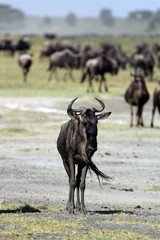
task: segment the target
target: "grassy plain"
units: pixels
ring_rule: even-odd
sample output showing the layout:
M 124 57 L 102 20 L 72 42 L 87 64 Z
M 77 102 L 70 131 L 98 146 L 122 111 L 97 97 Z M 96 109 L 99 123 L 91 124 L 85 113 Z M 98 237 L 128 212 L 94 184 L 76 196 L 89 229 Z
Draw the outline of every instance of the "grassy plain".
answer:
M 86 89 L 87 83 L 80 84 L 81 73 L 79 69 L 74 71 L 75 83 L 69 80 L 66 82 L 63 81 L 63 77 L 64 71 L 59 69 L 58 70 L 58 75 L 60 80 L 57 84 L 53 76 L 52 82 L 48 82 L 48 74 L 49 74 L 47 70 L 48 66 L 48 60 L 46 59 L 39 61 L 39 56 L 40 50 L 45 40 L 40 37 L 31 37 L 32 47 L 31 52 L 34 54 L 33 59 L 33 64 L 28 77 L 28 81 L 25 85 L 22 81 L 22 77 L 21 72 L 17 63 L 18 56 L 17 54 L 13 57 L 7 56 L 1 53 L 0 60 L 1 61 L 0 68 L 0 96 L 13 96 L 17 97 L 26 96 L 38 96 L 61 97 L 66 97 L 83 96 L 87 94 Z M 144 41 L 148 43 L 152 47 L 154 42 L 158 42 L 156 38 L 151 38 L 147 39 L 140 37 L 135 37 L 131 38 L 127 37 L 122 38 L 106 37 L 76 37 L 69 40 L 71 42 L 80 44 L 81 48 L 88 42 L 92 42 L 98 47 L 101 42 L 107 42 L 111 43 L 120 44 L 125 52 L 130 55 L 134 49 L 134 46 Z M 109 94 L 116 95 L 123 95 L 124 91 L 129 83 L 130 79 L 130 70 L 129 65 L 126 71 L 121 70 L 118 76 L 114 76 L 106 75 L 107 79 L 109 88 Z M 148 81 L 149 89 L 152 92 L 155 83 L 149 83 Z M 156 68 L 155 75 L 157 76 L 159 73 Z M 95 88 L 97 90 L 97 84 L 98 83 L 94 82 Z M 98 91 L 95 91 L 95 93 L 97 96 Z
M 22 240 L 35 239 L 66 239 L 84 240 L 88 239 L 97 240 L 136 240 L 140 239 L 147 240 L 151 239 L 149 233 L 153 230 L 158 232 L 160 224 L 154 221 L 151 215 L 150 220 L 141 217 L 141 212 L 134 214 L 126 212 L 114 212 L 110 214 L 110 209 L 101 212 L 98 217 L 92 212 L 86 216 L 80 215 L 71 216 L 59 207 L 48 205 L 41 206 L 39 205 L 34 205 L 34 209 L 39 211 L 33 213 L 31 207 L 21 206 L 17 203 L 16 205 L 9 205 L 2 201 L 0 204 L 0 239 L 18 239 Z M 108 93 L 98 93 L 98 83 L 94 82 L 96 93 L 86 93 L 87 83 L 80 84 L 81 73 L 80 70 L 74 70 L 75 82 L 69 81 L 63 82 L 63 70 L 58 69 L 58 73 L 60 81 L 57 84 L 55 79 L 48 83 L 48 74 L 47 70 L 48 64 L 48 60 L 39 61 L 39 53 L 44 40 L 36 37 L 31 37 L 32 47 L 31 51 L 34 55 L 33 60 L 33 65 L 28 77 L 28 82 L 24 84 L 22 80 L 21 72 L 18 66 L 17 61 L 18 55 L 11 57 L 1 54 L 0 59 L 0 97 L 39 97 L 66 98 L 83 97 L 89 95 L 90 98 L 97 97 L 102 97 L 106 95 L 123 96 L 124 92 L 130 81 L 130 70 L 129 65 L 126 71 L 121 70 L 118 76 L 107 76 L 109 91 Z M 128 38 L 117 38 L 105 37 L 99 38 L 95 37 L 85 38 L 80 37 L 69 40 L 75 43 L 81 43 L 82 49 L 86 42 L 94 41 L 97 47 L 102 42 L 108 42 L 121 44 L 124 50 L 129 55 L 133 50 L 135 45 L 143 41 L 147 42 L 152 46 L 158 39 L 145 39 L 140 37 Z M 150 138 L 151 129 L 147 129 L 144 137 L 144 131 L 136 132 L 135 129 L 128 131 L 128 126 L 108 123 L 107 128 L 109 129 L 108 138 L 115 139 L 119 136 L 122 138 Z M 1 138 L 8 137 L 6 141 L 14 136 L 34 136 L 39 133 L 34 129 L 28 127 L 29 131 L 24 128 L 20 128 L 18 124 L 18 127 L 0 129 Z M 3 115 L 3 120 L 15 120 L 18 116 L 7 113 Z M 32 119 L 37 118 L 33 113 L 24 113 L 20 115 L 23 120 L 27 118 Z M 33 149 L 27 146 L 26 148 L 17 148 L 17 152 L 32 153 Z M 148 87 L 151 95 L 156 84 L 155 82 L 147 82 Z M 160 134 L 156 131 L 153 139 L 158 139 Z M 159 191 L 159 184 L 151 190 L 154 191 Z M 159 71 L 156 67 L 155 74 L 158 77 Z M 44 115 L 38 115 L 38 118 L 44 119 Z M 105 126 L 101 126 L 101 131 L 105 130 Z M 41 125 L 39 129 L 43 130 Z M 158 237 L 153 239 L 159 239 Z

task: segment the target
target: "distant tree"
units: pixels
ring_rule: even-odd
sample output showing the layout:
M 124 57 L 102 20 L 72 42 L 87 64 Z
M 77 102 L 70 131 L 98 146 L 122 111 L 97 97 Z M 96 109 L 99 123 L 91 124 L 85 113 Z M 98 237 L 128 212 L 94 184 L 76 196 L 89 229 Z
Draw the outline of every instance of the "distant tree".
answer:
M 73 13 L 69 13 L 68 15 L 67 13 L 66 19 L 67 23 L 71 26 L 72 26 L 76 25 L 77 21 L 77 16 Z
M 52 21 L 51 17 L 47 16 L 45 16 L 42 21 L 43 21 L 43 24 L 48 26 L 51 25 Z
M 114 16 L 113 18 L 112 13 L 110 9 L 102 9 L 100 12 L 99 17 L 103 25 L 110 26 L 112 26 L 114 23 Z
M 129 13 L 127 18 L 130 20 L 150 20 L 152 18 L 153 14 L 153 12 L 152 11 L 144 10 L 138 11 L 140 10 L 136 11 L 133 11 Z
M 9 6 L 10 5 L 0 4 L 0 22 L 6 24 L 7 26 L 7 24 L 11 25 L 15 23 L 22 24 L 24 22 L 25 18 L 25 14 L 21 11 L 17 9 L 15 9 Z
M 150 20 L 149 22 L 148 29 L 149 31 L 156 30 L 154 29 L 158 26 L 160 26 L 160 9 L 156 11 L 156 12 Z

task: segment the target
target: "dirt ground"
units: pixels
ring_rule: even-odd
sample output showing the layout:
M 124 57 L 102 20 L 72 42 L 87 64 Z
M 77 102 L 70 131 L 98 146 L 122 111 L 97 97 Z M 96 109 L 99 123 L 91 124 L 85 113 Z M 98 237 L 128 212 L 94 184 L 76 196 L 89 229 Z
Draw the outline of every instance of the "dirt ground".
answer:
M 114 178 L 107 183 L 102 181 L 102 186 L 100 186 L 94 174 L 88 174 L 86 187 L 85 198 L 86 207 L 89 211 L 86 217 L 87 226 L 103 229 L 111 229 L 131 228 L 138 233 L 142 233 L 151 239 L 160 239 L 160 120 L 157 113 L 155 117 L 155 129 L 150 129 L 151 109 L 151 101 L 145 106 L 144 113 L 145 128 L 129 128 L 129 108 L 122 97 L 115 97 L 101 96 L 105 103 L 107 111 L 112 111 L 112 115 L 106 120 L 99 123 L 98 145 L 98 149 L 93 159 L 100 170 Z M 56 141 L 61 124 L 69 119 L 66 113 L 66 109 L 68 104 L 71 99 L 45 98 L 0 98 L 0 189 L 1 193 L 0 198 L 0 203 L 9 203 L 37 205 L 56 205 L 64 209 L 68 195 L 68 179 L 63 167 L 61 159 L 56 148 Z M 98 103 L 91 97 L 84 97 L 77 100 L 76 106 L 98 106 Z M 114 218 L 115 214 L 120 212 L 129 214 L 125 215 L 121 214 L 120 221 L 126 221 L 125 227 L 121 225 L 113 224 L 104 225 L 104 221 L 109 221 Z M 61 212 L 58 216 L 60 218 L 69 218 L 68 213 Z M 133 226 L 127 225 L 127 221 L 137 222 Z M 140 226 L 139 222 L 144 223 L 151 223 Z

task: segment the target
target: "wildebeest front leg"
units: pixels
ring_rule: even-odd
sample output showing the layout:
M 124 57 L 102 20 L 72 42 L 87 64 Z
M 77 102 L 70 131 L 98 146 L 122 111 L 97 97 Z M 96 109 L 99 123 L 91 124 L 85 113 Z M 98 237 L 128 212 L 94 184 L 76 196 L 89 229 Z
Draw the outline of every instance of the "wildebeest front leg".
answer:
M 102 90 L 102 82 L 104 85 L 104 89 L 107 93 L 108 89 L 108 88 L 106 80 L 104 75 L 102 75 L 100 80 L 99 87 L 99 92 L 103 91 Z
M 142 116 L 143 108 L 142 106 L 138 106 L 136 115 L 137 117 L 137 121 L 136 126 L 141 126 L 139 125 L 144 126 L 143 120 Z
M 73 74 L 73 69 L 69 68 L 68 70 L 69 74 L 69 78 L 74 82 L 75 80 Z
M 93 93 L 94 92 L 93 83 L 93 79 L 91 75 L 89 75 L 88 81 L 88 85 L 87 92 L 90 92 L 90 89 Z
M 153 122 L 156 108 L 157 107 L 153 106 L 152 113 L 151 123 L 151 127 L 155 127 L 154 126 Z
M 130 127 L 134 126 L 133 125 L 133 116 L 134 114 L 133 107 L 134 106 L 130 105 L 130 112 L 131 116 Z
M 69 180 L 70 178 L 70 171 L 68 163 L 66 159 L 63 159 L 63 161 L 64 167 L 67 173 L 68 177 Z M 68 199 L 66 207 L 67 212 L 68 211 L 68 207 L 70 202 L 70 186 L 69 188 L 69 192 Z
M 76 181 L 76 185 L 77 197 L 76 208 L 79 212 L 81 209 L 80 199 L 79 190 L 80 184 L 82 171 L 82 167 L 79 163 L 78 165 L 77 169 L 78 168 L 77 172 Z
M 66 208 L 68 208 L 68 212 L 71 214 L 75 213 L 74 212 L 74 194 L 76 185 L 75 174 L 75 163 L 72 157 L 70 156 L 69 160 L 68 158 L 69 162 L 69 169 L 70 173 L 69 180 L 69 194 L 68 205 L 67 203 L 68 207 Z
M 23 69 L 22 71 L 23 77 L 23 81 L 24 83 L 27 82 L 27 73 L 28 73 L 27 69 Z

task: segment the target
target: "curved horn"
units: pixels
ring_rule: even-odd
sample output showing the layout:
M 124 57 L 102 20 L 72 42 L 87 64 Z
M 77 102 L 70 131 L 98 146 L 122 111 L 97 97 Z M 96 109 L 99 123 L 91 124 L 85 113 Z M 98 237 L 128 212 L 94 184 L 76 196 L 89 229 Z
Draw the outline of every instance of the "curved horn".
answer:
M 72 107 L 73 103 L 77 100 L 78 97 L 76 97 L 76 98 L 72 100 L 70 104 L 68 106 L 67 112 L 70 117 L 72 115 L 73 117 L 73 113 L 80 112 L 80 113 L 84 113 L 86 110 L 86 108 L 85 107 L 81 107 L 77 109 L 73 109 Z
M 105 104 L 100 100 L 96 98 L 95 98 L 101 105 L 102 108 L 99 110 L 95 108 L 93 108 L 94 113 L 95 112 L 102 112 L 105 108 Z
M 73 110 L 72 107 L 73 103 L 77 100 L 78 97 L 76 97 L 76 98 L 72 100 L 68 106 L 68 110 Z

